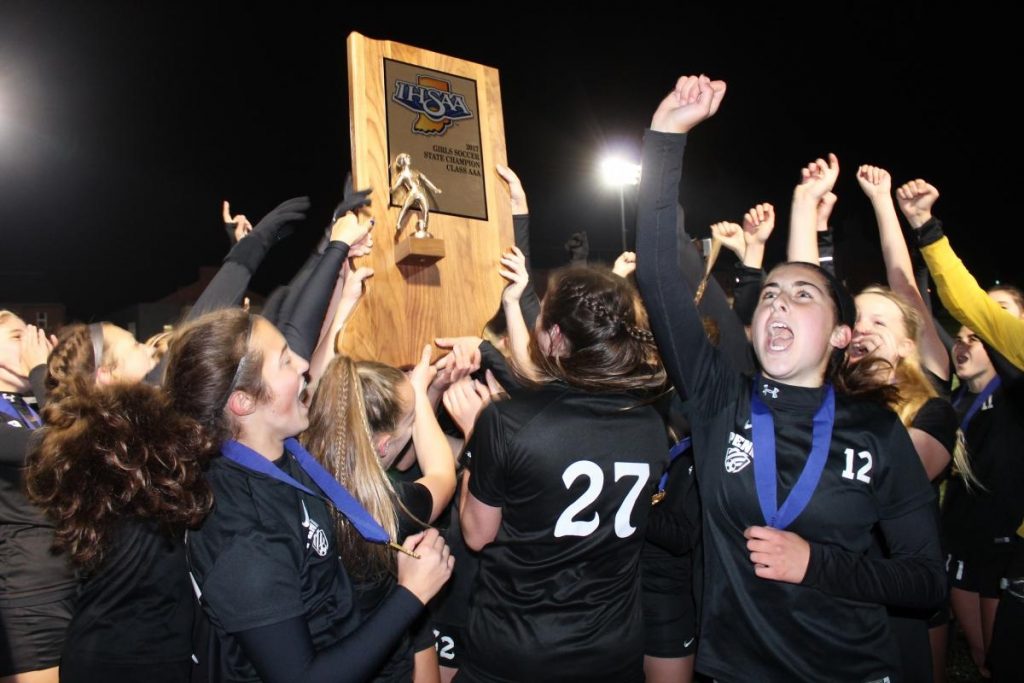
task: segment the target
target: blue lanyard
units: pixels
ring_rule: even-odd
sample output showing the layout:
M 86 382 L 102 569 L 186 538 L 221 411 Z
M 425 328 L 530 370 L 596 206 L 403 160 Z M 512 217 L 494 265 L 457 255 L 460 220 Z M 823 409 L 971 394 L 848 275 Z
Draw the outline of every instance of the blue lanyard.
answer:
M 10 416 L 22 423 L 31 430 L 39 429 L 42 425 L 42 420 L 36 411 L 26 404 L 24 404 L 28 412 L 28 415 L 24 415 L 9 401 L 4 397 L 0 395 L 0 412 Z
M 285 441 L 285 448 L 296 460 L 300 466 L 313 480 L 339 512 L 345 516 L 365 540 L 377 543 L 389 543 L 390 540 L 386 531 L 354 497 L 331 475 L 315 459 L 296 439 L 290 438 Z M 238 441 L 228 440 L 222 445 L 221 452 L 223 456 L 245 468 L 265 475 L 315 497 L 323 498 L 290 476 L 266 458 Z
M 669 451 L 669 462 L 668 466 L 658 482 L 658 493 L 664 493 L 669 477 L 669 472 L 673 464 L 680 455 L 690 448 L 693 437 L 685 437 L 675 444 Z
M 756 491 L 766 525 L 779 529 L 786 529 L 806 508 L 819 482 L 827 460 L 835 418 L 835 394 L 832 385 L 826 385 L 825 397 L 813 417 L 811 450 L 801 473 L 780 509 L 777 503 L 777 476 L 774 420 L 768 408 L 761 400 L 756 389 L 756 380 L 751 388 L 751 417 Z
M 997 374 L 977 396 L 964 416 L 961 422 L 960 427 L 961 431 L 965 433 L 970 422 L 988 399 L 1001 385 L 1001 379 Z M 958 394 L 954 402 L 954 406 L 958 406 L 962 401 L 965 396 L 967 387 L 965 385 Z

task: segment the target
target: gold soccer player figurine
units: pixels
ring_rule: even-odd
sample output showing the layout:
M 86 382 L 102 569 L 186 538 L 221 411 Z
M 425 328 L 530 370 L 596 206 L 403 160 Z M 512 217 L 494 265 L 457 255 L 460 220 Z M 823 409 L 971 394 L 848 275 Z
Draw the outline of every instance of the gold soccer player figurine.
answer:
M 419 238 L 428 238 L 432 237 L 427 228 L 429 217 L 430 198 L 424 190 L 423 186 L 432 194 L 442 194 L 442 190 L 435 186 L 423 173 L 413 170 L 410 155 L 406 153 L 400 153 L 396 158 L 394 164 L 398 174 L 391 188 L 392 198 L 400 188 L 406 188 L 406 196 L 396 224 L 396 231 L 400 231 L 406 214 L 411 210 L 418 210 L 421 214 L 414 237 Z

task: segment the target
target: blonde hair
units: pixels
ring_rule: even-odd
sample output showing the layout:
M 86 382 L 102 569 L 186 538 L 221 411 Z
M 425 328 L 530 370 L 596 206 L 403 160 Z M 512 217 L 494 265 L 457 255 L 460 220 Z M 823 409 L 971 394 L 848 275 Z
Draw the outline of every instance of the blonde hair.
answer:
M 369 361 L 356 362 L 346 356 L 337 356 L 328 366 L 318 385 L 309 413 L 310 426 L 300 437 L 301 442 L 338 481 L 349 490 L 352 494 L 382 526 L 392 540 L 399 540 L 399 510 L 416 519 L 402 504 L 373 446 L 372 431 L 392 431 L 397 426 L 403 407 L 396 391 L 405 377 L 399 370 L 383 364 Z M 367 579 L 397 570 L 393 551 L 383 544 L 368 544 L 337 510 L 332 509 L 339 552 L 347 571 L 358 579 Z
M 925 320 L 919 311 L 906 298 L 886 287 L 876 285 L 865 288 L 860 294 L 873 294 L 884 297 L 893 303 L 901 312 L 905 335 L 915 343 L 914 351 L 906 356 L 900 357 L 893 369 L 893 383 L 898 389 L 898 397 L 892 407 L 899 416 L 905 427 L 910 428 L 919 411 L 930 399 L 940 397 L 932 383 L 927 377 L 921 367 L 918 348 L 925 326 Z M 980 485 L 971 468 L 965 443 L 962 432 L 958 429 L 956 443 L 951 454 L 954 466 L 964 479 L 968 488 Z
M 905 426 L 909 427 L 921 407 L 930 399 L 939 395 L 921 368 L 918 347 L 925 324 L 924 320 L 919 311 L 909 303 L 907 299 L 888 288 L 876 285 L 865 288 L 860 294 L 873 294 L 885 298 L 894 304 L 900 311 L 902 318 L 905 335 L 914 342 L 915 347 L 912 353 L 899 358 L 893 368 L 893 383 L 899 388 L 899 397 L 893 407 L 901 419 Z

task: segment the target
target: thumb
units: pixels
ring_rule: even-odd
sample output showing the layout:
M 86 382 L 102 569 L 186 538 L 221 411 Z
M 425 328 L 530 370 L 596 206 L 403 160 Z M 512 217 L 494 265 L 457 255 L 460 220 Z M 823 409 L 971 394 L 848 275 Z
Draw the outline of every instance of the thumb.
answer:
M 222 204 L 222 217 L 224 223 L 229 223 L 233 222 L 232 217 L 230 211 L 230 206 L 228 201 L 224 200 Z
M 488 388 L 492 394 L 496 394 L 500 393 L 504 390 L 496 379 L 490 369 L 485 370 L 485 377 Z
M 433 341 L 435 345 L 441 348 L 446 348 L 450 349 L 454 347 L 455 340 L 451 338 L 438 338 Z
M 491 397 L 489 388 L 482 383 L 477 380 L 473 380 L 473 388 L 480 399 L 486 401 L 490 399 Z

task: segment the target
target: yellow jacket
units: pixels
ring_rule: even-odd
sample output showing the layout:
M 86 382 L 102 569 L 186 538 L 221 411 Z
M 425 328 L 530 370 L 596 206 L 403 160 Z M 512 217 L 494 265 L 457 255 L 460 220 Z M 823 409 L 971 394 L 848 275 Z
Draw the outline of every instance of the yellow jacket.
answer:
M 953 251 L 946 236 L 920 249 L 938 289 L 939 296 L 943 304 L 953 317 L 972 330 L 1001 353 L 1018 368 L 1024 370 L 1024 321 L 1003 310 L 980 286 Z

